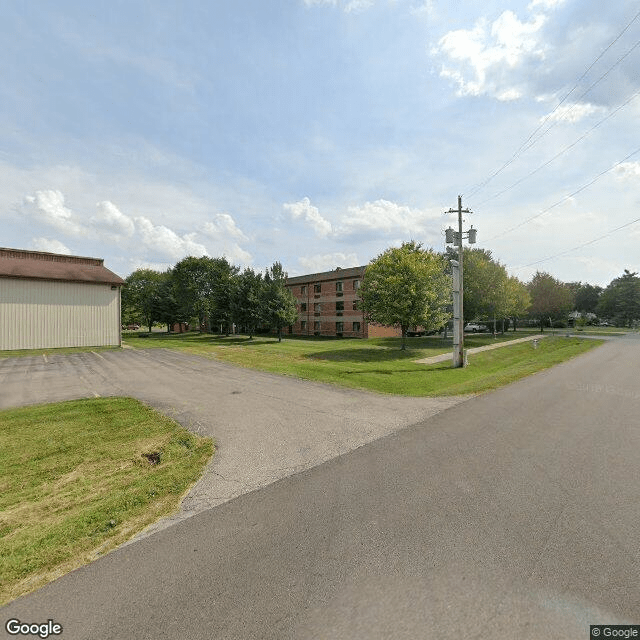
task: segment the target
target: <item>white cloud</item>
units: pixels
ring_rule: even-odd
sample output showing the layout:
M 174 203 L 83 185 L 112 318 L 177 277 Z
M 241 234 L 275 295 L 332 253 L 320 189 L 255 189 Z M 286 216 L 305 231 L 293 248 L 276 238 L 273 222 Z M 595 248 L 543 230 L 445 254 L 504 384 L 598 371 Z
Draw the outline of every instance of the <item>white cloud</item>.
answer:
M 337 6 L 337 0 L 304 0 L 304 4 L 308 7 L 315 6 Z
M 355 253 L 346 254 L 337 252 L 328 254 L 320 254 L 299 258 L 299 263 L 302 268 L 304 273 L 315 273 L 332 270 L 338 267 L 345 268 L 357 266 L 361 265 L 357 256 Z
M 68 247 L 58 240 L 41 237 L 32 238 L 31 243 L 31 247 L 36 250 L 46 252 L 71 255 L 73 252 Z
M 539 7 L 545 10 L 551 10 L 556 8 L 564 4 L 565 0 L 532 0 L 527 7 L 528 11 L 532 11 Z
M 91 217 L 90 221 L 95 225 L 117 236 L 131 237 L 134 233 L 135 227 L 133 220 L 124 214 L 110 201 L 104 201 L 96 203 L 97 214 Z
M 560 106 L 553 114 L 549 116 L 547 121 L 565 121 L 571 123 L 577 122 L 583 118 L 598 112 L 602 112 L 606 111 L 603 107 L 599 107 L 589 103 L 574 103 Z M 543 121 L 548 117 L 546 116 L 539 120 Z
M 35 195 L 24 197 L 27 215 L 33 216 L 37 220 L 51 226 L 68 235 L 77 236 L 82 234 L 82 230 L 79 224 L 75 221 L 73 212 L 65 206 L 65 200 L 64 196 L 60 191 L 54 190 L 45 190 L 41 191 L 36 191 Z
M 502 101 L 514 100 L 523 95 L 526 77 L 520 78 L 521 68 L 532 61 L 544 59 L 546 48 L 541 36 L 541 30 L 546 21 L 545 15 L 534 15 L 530 21 L 521 22 L 511 10 L 504 11 L 491 25 L 485 18 L 478 20 L 472 30 L 461 29 L 449 32 L 442 37 L 431 54 L 444 56 L 446 60 L 441 69 L 441 75 L 454 81 L 458 86 L 458 94 L 463 95 L 491 95 Z
M 238 228 L 232 216 L 225 213 L 215 215 L 213 221 L 209 221 L 204 224 L 204 232 L 209 236 L 215 239 L 230 237 L 239 239 L 240 240 L 248 240 L 244 233 Z
M 341 6 L 345 13 L 353 13 L 365 10 L 373 6 L 375 0 L 349 0 L 345 1 L 333 0 L 303 0 L 306 7 L 321 6 Z
M 622 180 L 636 180 L 640 178 L 640 162 L 635 161 L 633 162 L 624 162 L 617 166 L 614 171 L 617 177 Z
M 364 233 L 371 233 L 375 234 L 382 233 L 386 235 L 392 233 L 415 237 L 416 234 L 422 235 L 426 232 L 433 232 L 435 228 L 433 224 L 428 224 L 428 220 L 438 220 L 440 212 L 429 212 L 419 209 L 415 209 L 386 200 L 381 199 L 373 202 L 367 202 L 361 206 L 350 206 L 347 210 L 347 215 L 337 230 L 337 235 L 348 235 Z
M 310 224 L 315 231 L 317 236 L 323 238 L 330 234 L 332 230 L 332 226 L 330 222 L 322 217 L 319 212 L 318 208 L 312 205 L 308 197 L 304 197 L 301 201 L 290 203 L 284 203 L 283 208 L 290 213 L 293 220 L 301 218 Z
M 374 4 L 373 0 L 351 0 L 344 5 L 344 11 L 348 13 L 361 11 L 370 8 Z
M 136 228 L 140 234 L 143 245 L 150 251 L 178 260 L 190 255 L 197 257 L 208 255 L 207 250 L 205 246 L 196 242 L 195 239 L 196 233 L 191 233 L 180 236 L 164 225 L 155 226 L 148 218 L 141 216 L 135 218 Z

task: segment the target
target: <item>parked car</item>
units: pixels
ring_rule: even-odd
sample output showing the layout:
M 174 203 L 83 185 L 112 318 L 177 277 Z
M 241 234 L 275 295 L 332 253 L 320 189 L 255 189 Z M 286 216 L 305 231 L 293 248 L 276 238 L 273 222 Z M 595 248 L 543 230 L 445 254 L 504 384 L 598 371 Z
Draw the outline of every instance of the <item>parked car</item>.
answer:
M 488 327 L 484 324 L 472 323 L 468 323 L 464 327 L 464 332 L 470 332 L 475 333 L 480 332 L 484 332 L 488 331 Z
M 136 324 L 131 324 L 127 326 L 128 331 L 129 330 L 138 330 L 140 329 L 140 325 Z

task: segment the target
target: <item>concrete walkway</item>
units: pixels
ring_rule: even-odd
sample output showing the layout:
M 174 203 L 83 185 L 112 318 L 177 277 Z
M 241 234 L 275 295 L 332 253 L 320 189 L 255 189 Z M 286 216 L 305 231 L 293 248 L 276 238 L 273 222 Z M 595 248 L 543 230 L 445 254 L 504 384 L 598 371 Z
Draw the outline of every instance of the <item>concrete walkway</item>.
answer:
M 536 340 L 536 341 L 549 335 L 550 334 L 537 334 L 521 338 L 473 348 L 465 350 L 467 354 L 472 354 L 508 346 L 519 343 Z M 446 353 L 414 361 L 416 364 L 433 364 L 453 359 L 450 351 Z

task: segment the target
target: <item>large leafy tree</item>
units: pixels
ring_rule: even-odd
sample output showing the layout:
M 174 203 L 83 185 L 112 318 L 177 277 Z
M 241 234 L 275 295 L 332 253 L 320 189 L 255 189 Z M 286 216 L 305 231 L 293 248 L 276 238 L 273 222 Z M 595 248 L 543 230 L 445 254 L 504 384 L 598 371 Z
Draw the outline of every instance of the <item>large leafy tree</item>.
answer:
M 574 304 L 575 310 L 584 313 L 597 313 L 597 307 L 603 288 L 599 286 L 580 282 L 573 282 L 566 285 L 573 291 L 575 300 Z
M 211 259 L 210 267 L 211 289 L 209 303 L 209 316 L 211 324 L 219 327 L 228 334 L 230 326 L 233 321 L 233 313 L 232 309 L 235 285 L 235 279 L 239 271 L 238 267 L 231 265 L 225 257 Z
M 543 330 L 545 319 L 557 320 L 565 319 L 574 306 L 574 295 L 569 286 L 545 272 L 537 272 L 527 286 L 531 297 L 530 315 L 539 320 L 541 332 Z
M 295 323 L 298 316 L 296 298 L 289 289 L 284 286 L 287 276 L 279 262 L 275 262 L 272 267 L 266 270 L 263 284 L 262 307 L 265 320 L 270 328 L 277 330 L 279 343 L 282 338 L 282 327 Z
M 189 256 L 178 262 L 172 270 L 172 278 L 174 295 L 182 316 L 190 318 L 196 317 L 201 325 L 209 320 L 214 272 L 212 259 L 208 257 L 197 257 Z
M 400 326 L 402 334 L 402 349 L 406 349 L 406 333 L 411 326 L 421 326 L 428 330 L 440 329 L 448 320 L 451 314 L 446 310 L 451 298 L 451 281 L 447 271 L 446 258 L 432 251 L 423 249 L 421 244 L 412 241 L 403 244 L 398 248 L 390 248 L 381 254 L 367 266 L 359 291 L 362 308 L 368 321 L 386 325 Z
M 484 249 L 464 249 L 464 316 L 466 322 L 479 318 L 496 319 L 501 319 L 509 315 L 509 306 L 507 286 L 508 276 L 504 266 L 492 258 L 491 251 Z
M 525 284 L 513 275 L 507 278 L 505 285 L 506 303 L 506 311 L 505 316 L 511 319 L 513 323 L 513 330 L 516 330 L 517 321 L 526 314 L 531 304 L 531 297 Z
M 616 324 L 621 324 L 625 326 L 632 326 L 633 322 L 640 319 L 640 279 L 637 273 L 625 269 L 623 275 L 613 280 L 602 293 L 597 307 L 598 315 L 613 318 Z
M 166 274 L 150 269 L 137 269 L 126 278 L 126 285 L 123 289 L 121 301 L 122 319 L 125 324 L 137 323 L 148 327 L 150 332 L 154 322 L 158 320 L 158 302 L 162 283 L 166 280 Z
M 234 322 L 242 329 L 246 331 L 251 339 L 256 328 L 262 325 L 265 321 L 265 312 L 263 306 L 264 299 L 263 290 L 265 285 L 261 273 L 255 273 L 252 269 L 248 268 L 234 278 L 234 284 L 231 307 Z

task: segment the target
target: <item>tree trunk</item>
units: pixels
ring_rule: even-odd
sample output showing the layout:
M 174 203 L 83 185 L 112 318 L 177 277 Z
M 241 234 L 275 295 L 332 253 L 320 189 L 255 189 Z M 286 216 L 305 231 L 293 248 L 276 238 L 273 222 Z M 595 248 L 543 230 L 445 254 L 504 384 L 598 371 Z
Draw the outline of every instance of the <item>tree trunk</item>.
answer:
M 543 322 L 544 322 L 542 318 L 540 318 L 540 330 L 542 334 L 544 331 Z
M 278 330 L 278 342 L 280 343 L 282 340 L 282 329 L 279 325 Z
M 406 340 L 407 326 L 405 325 L 401 325 L 402 341 L 401 346 L 401 350 L 406 350 Z

